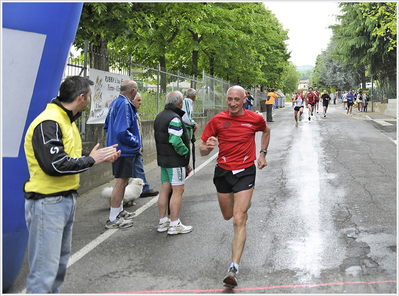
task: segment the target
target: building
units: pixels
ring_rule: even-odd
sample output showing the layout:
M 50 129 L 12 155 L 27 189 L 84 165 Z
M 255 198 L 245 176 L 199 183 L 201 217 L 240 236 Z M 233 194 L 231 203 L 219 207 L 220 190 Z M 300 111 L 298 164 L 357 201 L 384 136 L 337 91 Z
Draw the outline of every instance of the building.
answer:
M 300 80 L 298 86 L 298 90 L 301 89 L 304 91 L 307 91 L 309 86 L 310 80 L 308 79 L 306 80 Z

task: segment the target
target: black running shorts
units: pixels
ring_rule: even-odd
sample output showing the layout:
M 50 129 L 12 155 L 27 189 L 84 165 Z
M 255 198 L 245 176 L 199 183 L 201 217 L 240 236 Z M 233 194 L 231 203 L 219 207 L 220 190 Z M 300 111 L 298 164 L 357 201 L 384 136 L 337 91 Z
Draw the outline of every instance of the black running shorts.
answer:
M 235 174 L 231 171 L 223 169 L 216 164 L 213 181 L 216 187 L 218 193 L 232 193 L 230 192 L 236 193 L 245 190 L 253 188 L 255 186 L 256 168 L 254 164 L 243 171 Z
M 113 174 L 115 178 L 129 178 L 134 177 L 133 175 L 134 161 L 132 156 L 129 156 L 125 157 L 120 157 L 113 162 L 112 164 L 112 168 Z

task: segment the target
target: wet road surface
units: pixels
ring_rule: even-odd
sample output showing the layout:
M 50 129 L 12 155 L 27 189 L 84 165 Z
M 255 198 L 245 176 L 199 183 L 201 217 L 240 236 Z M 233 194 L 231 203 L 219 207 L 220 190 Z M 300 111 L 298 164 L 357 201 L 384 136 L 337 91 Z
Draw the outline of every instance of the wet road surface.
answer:
M 307 112 L 297 128 L 294 124 L 293 108 L 289 107 L 275 110 L 274 122 L 270 123 L 271 139 L 267 157 L 268 165 L 263 171 L 257 170 L 256 184 L 247 225 L 247 241 L 240 264 L 239 285 L 233 292 L 256 294 L 275 293 L 318 294 L 361 293 L 397 293 L 397 234 L 396 119 L 391 119 L 389 130 L 377 120 L 388 122 L 379 116 L 366 116 L 355 114 L 351 118 L 338 106 L 330 109 L 326 118 L 317 113 L 308 122 Z M 65 281 L 61 287 L 61 293 L 119 293 L 156 294 L 232 293 L 222 287 L 222 280 L 231 261 L 232 221 L 224 221 L 220 212 L 212 179 L 217 150 L 205 158 L 197 152 L 197 171 L 187 179 L 180 217 L 183 223 L 194 227 L 193 233 L 171 237 L 164 233 L 157 233 L 158 212 L 155 198 L 140 198 L 135 206 L 126 209 L 137 213 L 133 227 L 125 230 L 105 230 L 104 225 L 108 215 L 108 203 L 100 197 L 102 186 L 79 198 L 73 236 L 73 252 Z M 145 167 L 148 180 L 155 189 L 160 190 L 159 176 L 160 172 L 155 163 Z M 8 292 L 17 293 L 23 292 L 27 271 L 26 259 L 20 276 Z M 260 148 L 260 133 L 256 138 L 258 152 Z

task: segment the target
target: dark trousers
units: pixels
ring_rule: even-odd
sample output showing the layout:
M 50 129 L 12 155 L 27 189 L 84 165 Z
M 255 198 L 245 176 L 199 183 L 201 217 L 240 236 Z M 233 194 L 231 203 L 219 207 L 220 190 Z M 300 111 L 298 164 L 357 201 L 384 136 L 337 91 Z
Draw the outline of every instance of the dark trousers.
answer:
M 273 121 L 272 114 L 273 108 L 273 104 L 266 104 L 266 120 L 267 122 L 271 122 Z

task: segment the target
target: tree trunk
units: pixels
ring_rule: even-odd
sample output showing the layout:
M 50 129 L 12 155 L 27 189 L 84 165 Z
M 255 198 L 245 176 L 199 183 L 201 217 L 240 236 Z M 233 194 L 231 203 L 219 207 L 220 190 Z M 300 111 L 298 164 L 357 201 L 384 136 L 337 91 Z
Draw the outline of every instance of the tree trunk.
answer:
M 162 71 L 160 75 L 161 79 L 160 83 L 161 87 L 161 92 L 165 94 L 167 93 L 167 76 L 165 72 L 166 72 L 166 58 L 164 54 L 162 57 L 161 55 L 159 59 L 160 65 L 160 70 Z
M 193 59 L 192 63 L 193 63 L 192 71 L 191 75 L 193 75 L 197 76 L 198 66 L 198 58 L 199 52 L 195 50 L 192 53 L 192 61 Z
M 108 51 L 107 47 L 108 41 L 103 39 L 102 39 L 101 35 L 96 37 L 97 45 L 91 44 L 89 46 L 90 55 L 89 56 L 89 60 L 90 68 L 96 69 L 104 71 L 109 71 L 109 62 Z
M 366 77 L 365 73 L 366 69 L 364 68 L 360 71 L 361 77 L 362 89 L 365 90 L 366 88 Z
M 194 42 L 196 45 L 192 51 L 192 62 L 191 75 L 199 76 L 198 75 L 198 69 L 199 51 L 200 45 L 199 45 L 203 38 L 203 36 L 200 37 L 198 33 L 194 33 L 194 32 L 190 30 L 191 33 L 193 37 Z
M 212 77 L 214 74 L 215 58 L 215 54 L 213 51 L 210 55 L 209 60 L 209 69 L 210 73 L 209 73 Z

